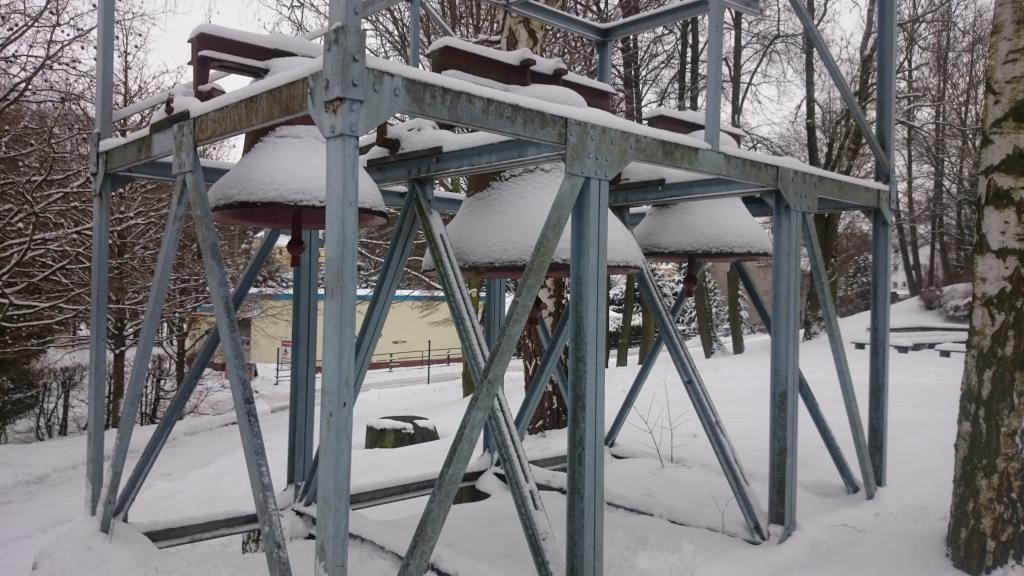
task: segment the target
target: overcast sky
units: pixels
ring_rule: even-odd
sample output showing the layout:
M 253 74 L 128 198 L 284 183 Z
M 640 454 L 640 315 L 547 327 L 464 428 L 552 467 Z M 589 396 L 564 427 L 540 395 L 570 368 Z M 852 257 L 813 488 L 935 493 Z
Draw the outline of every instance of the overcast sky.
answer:
M 253 0 L 174 0 L 174 10 L 157 24 L 163 29 L 155 31 L 152 47 L 152 57 L 154 61 L 171 66 L 186 65 L 190 55 L 187 41 L 190 31 L 196 26 L 208 21 L 225 26 L 255 31 L 263 29 L 260 18 L 267 20 L 269 16 L 261 4 Z

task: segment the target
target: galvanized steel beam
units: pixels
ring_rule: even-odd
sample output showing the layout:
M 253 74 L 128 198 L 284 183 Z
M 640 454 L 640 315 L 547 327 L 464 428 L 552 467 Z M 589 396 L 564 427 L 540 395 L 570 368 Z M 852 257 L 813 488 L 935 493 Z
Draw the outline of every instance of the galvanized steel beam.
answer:
M 812 275 L 824 324 L 829 341 L 853 441 L 867 498 L 873 498 L 876 490 L 876 482 L 851 374 L 832 296 L 822 251 L 819 244 L 813 214 L 803 214 L 803 226 L 805 243 L 812 270 Z
M 485 286 L 484 329 L 484 339 L 489 350 L 495 346 L 505 314 L 505 279 L 486 279 L 484 282 Z M 494 448 L 494 437 L 495 432 L 492 425 L 487 425 L 484 430 L 483 446 L 484 452 L 492 452 Z
M 184 379 L 142 452 L 118 499 L 114 514 L 120 520 L 125 521 L 129 510 L 168 439 L 175 425 L 184 414 L 192 394 L 220 344 L 220 333 L 215 327 L 209 334 L 193 361 Z M 236 313 L 247 296 L 264 263 L 275 247 L 279 234 L 279 230 L 266 230 L 264 238 L 239 278 L 238 283 L 231 297 L 232 310 Z
M 408 63 L 410 66 L 418 68 L 420 63 L 420 29 L 421 7 L 421 0 L 409 0 L 409 20 Z
M 886 482 L 888 419 L 888 388 L 891 270 L 891 255 L 890 222 L 880 209 L 872 212 L 872 237 L 871 318 L 870 331 L 868 440 L 877 486 L 885 486 Z
M 853 474 L 831 429 L 803 373 L 799 370 L 799 391 L 800 397 L 820 436 L 848 492 L 855 493 L 860 490 L 860 486 Z M 732 265 L 748 294 L 750 301 L 765 327 L 770 333 L 772 328 L 771 317 L 767 306 L 748 271 L 742 262 L 737 262 Z
M 100 170 L 94 177 L 90 303 L 90 332 L 89 363 L 86 459 L 86 478 L 87 504 L 90 514 L 96 515 L 103 490 L 104 444 L 104 433 L 106 421 L 107 333 L 108 326 L 109 260 L 109 233 L 111 198 L 111 186 L 110 177 L 103 173 L 104 158 L 100 158 Z
M 292 330 L 290 372 L 289 421 L 287 483 L 296 487 L 308 481 L 312 466 L 315 399 L 316 357 L 318 334 L 317 326 L 319 303 L 320 238 L 317 230 L 302 231 L 301 238 L 306 246 L 299 265 L 293 271 Z
M 355 348 L 358 256 L 359 146 L 367 89 L 365 34 L 361 29 L 361 2 L 357 0 L 330 0 L 328 12 L 328 31 L 325 36 L 322 74 L 314 74 L 309 81 L 309 112 L 326 140 L 326 238 L 324 336 L 324 357 L 321 382 L 320 445 L 317 472 L 318 523 L 315 572 L 322 576 L 346 576 L 349 570 L 348 559 L 353 411 L 356 395 Z M 385 80 L 379 86 L 390 86 Z
M 619 184 L 610 190 L 610 205 L 616 207 L 639 206 L 690 199 L 699 199 L 717 197 L 742 196 L 771 190 L 763 186 L 721 178 L 710 178 L 685 182 L 669 183 L 658 181 Z
M 720 153 L 672 140 L 663 140 L 651 135 L 593 124 L 572 110 L 533 109 L 506 101 L 496 95 L 460 90 L 433 78 L 430 73 L 420 71 L 415 74 L 385 63 L 375 63 L 376 67 L 367 68 L 361 84 L 375 86 L 395 86 L 397 110 L 411 115 L 465 126 L 530 141 L 562 147 L 567 144 L 568 123 L 587 124 L 592 131 L 628 150 L 632 160 L 747 182 L 767 188 L 777 188 L 783 180 L 788 188 L 817 191 L 829 197 L 869 208 L 888 203 L 888 193 L 844 177 L 777 165 L 771 162 L 747 156 Z M 195 118 L 198 142 L 202 144 L 220 140 L 256 127 L 269 125 L 307 113 L 305 101 L 308 88 L 306 80 L 297 80 L 214 110 Z M 170 150 L 169 134 L 159 133 L 118 145 L 106 153 L 111 171 L 120 171 L 168 155 Z M 360 129 L 368 120 L 359 121 Z
M 539 493 L 529 472 L 529 468 L 501 390 L 504 374 L 524 326 L 578 191 L 579 180 L 567 175 L 556 198 L 518 287 L 494 349 L 488 350 L 482 331 L 472 312 L 468 293 L 458 268 L 454 252 L 438 213 L 431 208 L 428 190 L 417 189 L 417 212 L 438 267 L 437 273 L 449 297 L 449 306 L 463 345 L 465 356 L 477 386 L 454 438 L 434 490 L 420 519 L 399 573 L 405 575 L 422 574 L 426 569 L 456 492 L 486 419 L 490 418 L 501 458 L 508 476 L 513 497 L 538 574 L 553 574 L 557 572 L 551 562 L 555 544 Z
M 800 213 L 791 208 L 783 194 L 774 194 L 774 230 L 773 237 L 772 330 L 770 361 L 769 483 L 769 522 L 783 526 L 782 538 L 786 538 L 796 527 L 795 503 L 796 495 L 799 368 L 800 230 Z
M 230 384 L 239 432 L 256 509 L 260 522 L 270 576 L 287 576 L 291 574 L 286 541 L 277 510 L 277 505 L 251 384 L 246 377 L 246 369 L 239 330 L 231 300 L 231 295 L 218 245 L 218 236 L 213 223 L 202 169 L 196 149 L 190 146 L 192 165 L 185 177 L 190 199 L 198 242 L 202 255 L 217 327 L 220 332 L 228 379 Z M 180 137 L 184 140 L 190 140 L 191 132 L 186 129 Z
M 604 447 L 602 442 L 604 429 L 604 387 L 607 293 L 604 280 L 607 274 L 607 251 L 608 181 L 588 178 L 576 200 L 571 221 L 570 286 L 569 312 L 570 316 L 568 410 L 567 498 L 566 572 L 569 576 L 600 576 L 603 572 L 604 510 Z
M 539 340 L 545 351 L 545 359 L 548 356 L 547 351 L 552 349 L 552 355 L 555 360 L 560 359 L 567 343 L 568 334 L 563 327 L 563 334 L 559 335 L 553 335 L 545 322 L 542 321 L 537 324 L 537 331 Z M 559 362 L 555 362 L 554 367 L 554 373 L 556 385 L 565 399 L 568 394 L 568 390 L 567 377 Z M 560 325 L 563 325 L 561 317 L 556 325 L 556 332 Z M 568 316 L 568 312 L 563 312 L 562 317 Z M 546 378 L 550 378 L 551 374 L 547 374 Z
M 412 206 L 416 193 L 406 193 L 389 244 L 374 290 L 367 307 L 356 341 L 356 371 L 355 394 L 357 398 L 365 379 L 369 364 L 382 332 L 406 262 L 412 250 L 419 224 Z M 308 506 L 316 500 L 318 478 L 316 472 L 319 461 L 319 447 L 314 456 L 308 483 L 304 484 L 297 499 Z M 412 181 L 410 187 L 424 186 L 429 188 L 433 184 L 429 181 Z
M 890 162 L 879 141 L 871 130 L 864 113 L 852 90 L 849 86 L 842 71 L 832 55 L 822 35 L 802 0 L 788 0 L 803 27 L 805 37 L 809 40 L 818 54 L 841 96 L 848 112 L 858 127 L 868 146 L 872 151 L 877 161 L 888 169 Z
M 719 150 L 720 145 L 721 103 L 723 82 L 722 77 L 722 63 L 724 32 L 724 8 L 721 0 L 708 0 L 707 5 L 707 80 L 705 103 L 705 140 L 713 150 Z
M 524 166 L 534 165 L 563 158 L 564 154 L 563 148 L 549 144 L 520 140 L 509 140 L 468 148 L 413 157 L 397 158 L 382 157 L 366 161 L 366 170 L 379 186 L 402 183 L 411 178 L 441 178 L 504 170 Z
M 878 486 L 886 486 L 888 404 L 889 352 L 891 253 L 891 223 L 889 217 L 890 204 L 872 212 L 871 344 L 869 376 L 869 425 L 868 437 L 873 466 Z M 885 155 L 886 162 L 876 161 L 875 178 L 887 184 L 890 192 L 889 203 L 898 202 L 894 164 L 896 55 L 896 35 L 897 13 L 895 0 L 882 0 L 878 7 L 877 86 L 876 136 Z
M 643 361 L 614 419 L 605 436 L 604 444 L 610 447 L 613 446 L 633 407 L 635 402 L 658 358 L 665 343 L 664 336 L 658 334 Z M 676 321 L 682 313 L 687 300 L 685 293 L 681 291 L 673 304 L 669 314 L 674 327 Z M 698 274 L 700 269 L 693 271 Z
M 562 369 L 560 360 L 568 338 L 568 322 L 569 314 L 567 310 L 562 315 L 557 324 L 553 335 L 547 334 L 548 330 L 542 318 L 538 326 L 539 335 L 544 350 L 544 354 L 535 374 L 534 383 L 548 382 L 553 373 L 556 377 L 556 382 L 564 399 L 568 396 L 566 377 Z M 520 438 L 525 437 L 530 422 L 538 406 L 543 393 L 548 386 L 532 386 L 528 389 L 521 405 L 516 414 L 515 423 Z
M 177 254 L 177 248 L 187 208 L 187 195 L 184 189 L 184 175 L 182 171 L 174 188 L 168 210 L 168 214 L 148 297 L 143 323 L 139 331 L 135 354 L 127 386 L 122 402 L 120 418 L 110 465 L 110 474 L 100 526 L 102 532 L 109 534 L 121 480 L 144 389 L 149 372 L 151 355 L 161 321 L 163 308 L 172 270 Z M 184 149 L 181 154 L 192 152 Z M 180 170 L 188 170 L 187 165 Z
M 106 415 L 105 411 L 108 290 L 109 280 L 109 230 L 111 199 L 111 183 L 107 168 L 107 159 L 99 153 L 99 142 L 112 135 L 115 0 L 99 0 L 97 7 L 96 107 L 95 129 L 90 150 L 91 171 L 93 178 L 93 209 L 90 306 L 90 332 L 86 460 L 86 476 L 87 506 L 91 515 L 96 515 L 103 488 L 104 434 Z
M 561 29 L 590 40 L 598 40 L 605 39 L 607 33 L 604 27 L 591 21 L 562 11 L 547 5 L 535 3 L 531 1 L 518 1 L 509 2 L 502 0 L 487 0 L 510 11 Z
M 768 536 L 760 520 L 761 512 L 719 416 L 685 346 L 662 298 L 650 269 L 646 264 L 637 276 L 642 298 L 649 304 L 679 376 L 732 491 L 749 530 L 755 540 L 762 541 Z

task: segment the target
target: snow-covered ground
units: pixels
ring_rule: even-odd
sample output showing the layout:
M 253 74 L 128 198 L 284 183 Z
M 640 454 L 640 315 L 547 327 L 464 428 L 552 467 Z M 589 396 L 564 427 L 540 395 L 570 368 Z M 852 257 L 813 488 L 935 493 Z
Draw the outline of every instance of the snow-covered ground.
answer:
M 623 459 L 606 458 L 606 498 L 612 503 L 652 513 L 649 517 L 610 506 L 605 511 L 605 574 L 764 575 L 817 574 L 939 575 L 956 573 L 945 557 L 943 543 L 951 489 L 953 440 L 963 356 L 941 359 L 936 351 L 891 354 L 889 481 L 873 501 L 847 493 L 802 407 L 799 442 L 798 531 L 786 543 L 755 546 L 729 534 L 743 534 L 743 524 L 704 435 L 666 354 L 659 360 L 616 449 L 642 457 Z M 262 574 L 267 570 L 262 555 L 240 555 L 240 536 L 159 551 L 130 527 L 118 526 L 112 538 L 96 534 L 92 520 L 82 518 L 84 494 L 84 436 L 34 444 L 0 446 L 0 574 L 28 574 L 36 560 L 39 574 Z M 467 402 L 461 399 L 458 367 L 434 367 L 430 386 L 425 384 L 425 372 L 417 369 L 371 372 L 356 408 L 353 490 L 360 490 L 396 480 L 431 476 L 440 465 Z M 236 428 L 230 414 L 188 418 L 179 424 L 131 513 L 130 522 L 143 528 L 252 511 L 252 505 Z M 743 355 L 696 360 L 761 504 L 767 503 L 768 339 L 754 337 Z M 479 486 L 494 495 L 484 501 L 454 506 L 435 554 L 436 565 L 455 574 L 532 574 L 532 564 L 508 493 L 494 477 L 485 474 Z M 856 463 L 827 341 L 819 340 L 801 346 L 801 365 L 853 467 Z M 394 550 L 405 550 L 425 498 L 353 512 L 352 531 Z M 394 414 L 417 414 L 435 421 L 441 441 L 394 450 L 362 450 L 366 421 Z M 287 389 L 265 376 L 256 381 L 262 411 L 261 420 L 277 488 L 283 490 L 287 425 Z M 352 543 L 352 574 L 393 574 L 398 566 L 394 556 L 369 543 Z M 638 368 L 633 365 L 607 371 L 607 421 L 611 419 Z M 941 322 L 941 316 L 923 310 L 916 298 L 893 306 L 893 324 Z M 847 348 L 862 413 L 866 415 L 868 353 Z M 288 545 L 296 575 L 312 573 L 313 542 L 297 539 Z M 564 451 L 564 431 L 527 441 L 532 457 Z M 543 495 L 556 534 L 564 535 L 565 498 L 554 491 Z M 861 315 L 842 320 L 845 340 L 864 333 L 868 317 Z M 522 400 L 521 372 L 509 373 L 506 387 L 512 407 Z M 140 428 L 134 436 L 129 466 L 133 464 L 152 428 Z M 538 478 L 557 485 L 560 475 L 538 471 Z M 1002 574 L 1024 574 L 1019 568 L 1003 570 Z

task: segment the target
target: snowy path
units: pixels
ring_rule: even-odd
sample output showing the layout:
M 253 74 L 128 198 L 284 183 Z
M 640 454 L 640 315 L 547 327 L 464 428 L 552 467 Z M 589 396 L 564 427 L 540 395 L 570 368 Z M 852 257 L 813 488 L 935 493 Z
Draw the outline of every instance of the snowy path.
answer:
M 666 430 L 657 444 L 667 462 L 662 466 L 654 456 L 652 437 L 627 424 L 620 441 L 624 450 L 648 453 L 647 459 L 607 460 L 607 498 L 695 526 L 686 527 L 609 508 L 606 512 L 606 574 L 782 575 L 861 574 L 924 576 L 955 574 L 942 553 L 952 470 L 952 446 L 963 357 L 941 358 L 932 350 L 892 356 L 890 471 L 888 486 L 870 503 L 860 495 L 846 495 L 820 440 L 801 408 L 798 531 L 788 543 L 753 546 L 716 531 L 742 531 L 742 525 L 706 440 L 666 357 L 660 358 L 636 407 L 644 414 L 652 405 L 651 420 L 666 406 L 681 422 L 674 431 L 674 450 Z M 436 368 L 434 385 L 416 384 L 409 371 L 373 372 L 356 410 L 353 489 L 375 486 L 391 478 L 432 474 L 440 464 L 465 405 L 455 367 Z M 26 574 L 39 547 L 82 514 L 84 438 L 70 438 L 33 445 L 0 446 L 0 574 Z M 132 514 L 132 522 L 165 522 L 252 510 L 235 426 L 223 426 L 225 417 L 187 418 L 160 458 Z M 753 338 L 745 355 L 696 360 L 761 502 L 766 505 L 768 341 Z M 454 507 L 434 559 L 460 574 L 499 574 L 518 575 L 532 572 L 526 549 L 508 494 L 492 480 L 484 480 L 495 495 L 482 502 Z M 237 538 L 159 552 L 160 574 L 221 574 L 266 573 L 260 558 L 239 556 Z M 364 420 L 401 413 L 421 414 L 437 422 L 442 441 L 395 451 L 361 450 Z M 827 342 L 820 340 L 801 346 L 801 364 L 852 466 L 855 461 Z M 354 513 L 353 529 L 401 551 L 406 546 L 424 499 L 420 499 Z M 283 389 L 263 386 L 264 412 L 261 417 L 277 488 L 283 487 L 287 413 L 268 409 L 281 404 Z M 609 370 L 607 380 L 609 421 L 637 369 L 632 358 L 630 367 Z M 358 574 L 393 574 L 394 564 L 363 545 L 352 546 Z M 847 348 L 862 413 L 867 411 L 867 354 Z M 894 306 L 894 320 L 915 322 L 939 320 L 910 302 Z M 544 493 L 556 533 L 564 533 L 564 496 Z M 313 549 L 306 541 L 289 545 L 298 573 L 307 573 Z M 556 433 L 529 442 L 530 454 L 559 450 L 565 435 Z M 521 400 L 521 373 L 510 373 L 507 388 L 513 407 Z M 844 338 L 864 332 L 865 316 L 843 320 Z M 150 431 L 143 427 L 133 442 L 131 466 Z M 191 554 L 208 559 L 204 565 L 184 560 Z

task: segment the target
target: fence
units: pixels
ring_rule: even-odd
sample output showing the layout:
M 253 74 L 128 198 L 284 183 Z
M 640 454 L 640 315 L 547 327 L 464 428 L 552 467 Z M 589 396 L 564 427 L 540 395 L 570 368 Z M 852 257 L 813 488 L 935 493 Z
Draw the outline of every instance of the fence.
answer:
M 439 348 L 433 348 L 430 340 L 427 340 L 427 349 L 389 352 L 372 355 L 369 365 L 370 370 L 386 369 L 391 372 L 394 368 L 409 367 L 425 367 L 427 371 L 427 383 L 430 383 L 430 367 L 436 365 L 449 365 L 462 362 L 461 348 L 457 347 Z M 275 384 L 289 383 L 290 375 L 290 354 L 284 352 L 283 348 L 278 348 L 275 375 Z M 320 364 L 319 359 L 316 366 L 319 373 Z

